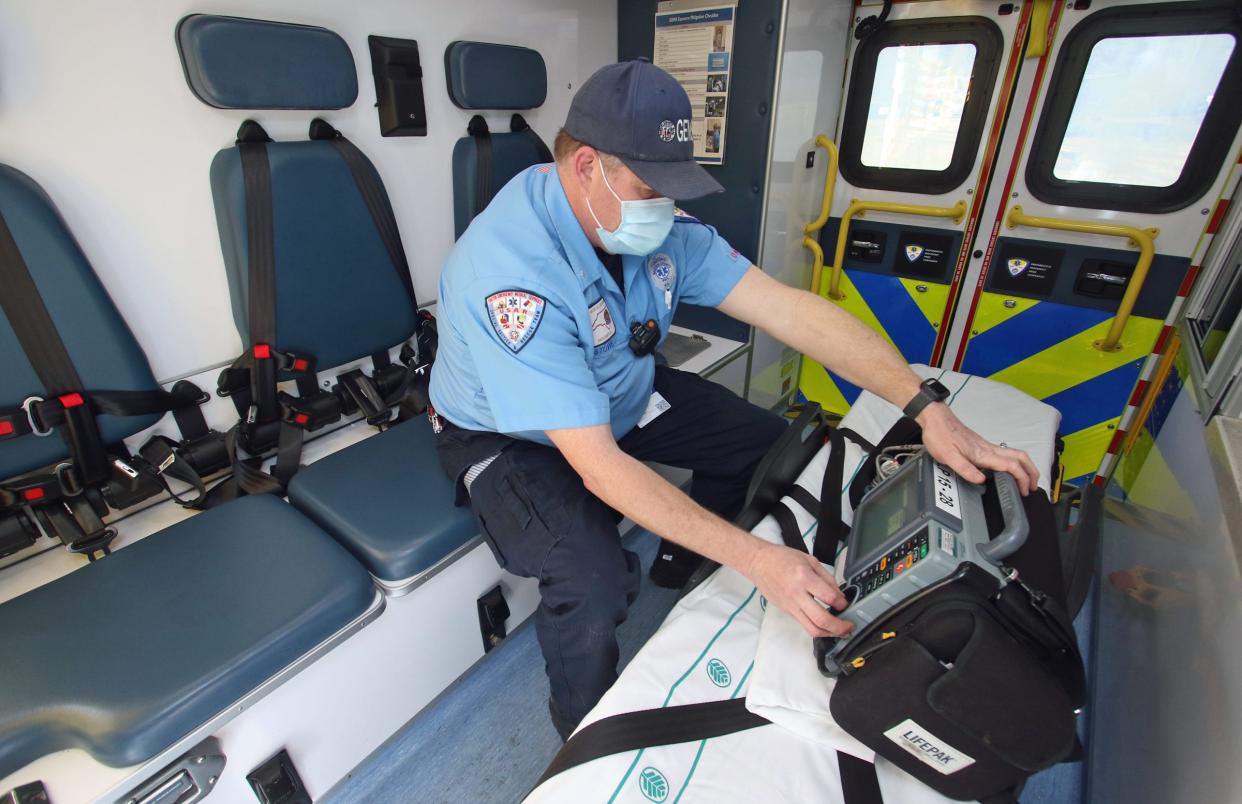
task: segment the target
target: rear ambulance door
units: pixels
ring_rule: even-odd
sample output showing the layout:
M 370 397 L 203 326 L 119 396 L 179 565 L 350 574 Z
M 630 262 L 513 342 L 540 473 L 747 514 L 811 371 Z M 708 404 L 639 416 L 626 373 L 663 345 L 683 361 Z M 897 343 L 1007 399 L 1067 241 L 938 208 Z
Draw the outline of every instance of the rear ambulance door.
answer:
M 1009 383 L 1061 410 L 1066 480 L 1085 482 L 1121 441 L 1118 426 L 1147 389 L 1139 375 L 1157 362 L 1148 357 L 1168 342 L 1168 326 L 1195 276 L 1192 262 L 1223 214 L 1222 194 L 1238 161 L 1242 87 L 1241 22 L 1234 2 L 1069 2 L 1048 3 L 1046 29 L 1038 7 L 993 176 L 961 286 L 969 289 L 957 303 L 940 364 Z
M 838 127 L 839 164 L 828 222 L 818 235 L 825 262 L 818 291 L 861 319 L 890 341 L 910 363 L 931 363 L 946 325 L 953 277 L 962 271 L 962 239 L 969 238 L 990 167 L 1029 14 L 1020 4 L 935 0 L 893 4 L 889 18 L 872 34 L 860 40 L 851 35 L 844 107 Z M 800 392 L 832 412 L 844 414 L 860 390 L 807 357 L 800 371 Z M 879 13 L 880 2 L 858 6 L 855 24 Z M 845 238 L 839 237 L 843 217 L 850 219 Z

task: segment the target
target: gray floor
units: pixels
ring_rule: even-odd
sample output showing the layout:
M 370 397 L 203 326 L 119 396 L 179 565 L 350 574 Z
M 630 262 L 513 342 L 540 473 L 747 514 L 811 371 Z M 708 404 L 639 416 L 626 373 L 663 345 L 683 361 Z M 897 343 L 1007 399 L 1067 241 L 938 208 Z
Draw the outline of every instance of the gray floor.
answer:
M 341 804 L 356 802 L 461 802 L 496 803 L 519 802 L 525 796 L 561 745 L 547 713 L 548 685 L 533 627 L 528 621 L 421 713 L 320 801 Z M 619 631 L 622 667 L 627 663 L 661 623 L 676 600 L 676 592 L 656 587 L 645 578 L 641 593 Z M 650 534 L 639 530 L 625 540 L 626 546 L 640 554 L 645 572 L 653 559 L 658 541 Z

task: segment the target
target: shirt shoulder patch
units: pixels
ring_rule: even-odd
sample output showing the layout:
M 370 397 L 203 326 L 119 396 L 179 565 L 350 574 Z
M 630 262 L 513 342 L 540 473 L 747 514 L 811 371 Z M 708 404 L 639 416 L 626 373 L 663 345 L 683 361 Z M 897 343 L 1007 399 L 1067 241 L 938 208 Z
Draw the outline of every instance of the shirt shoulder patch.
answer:
M 692 222 L 699 223 L 699 219 L 678 207 L 674 207 L 674 217 L 675 221 L 684 222 Z
M 516 355 L 534 335 L 539 325 L 546 302 L 542 297 L 525 290 L 512 289 L 494 293 L 486 297 L 486 308 L 493 328 L 502 342 Z

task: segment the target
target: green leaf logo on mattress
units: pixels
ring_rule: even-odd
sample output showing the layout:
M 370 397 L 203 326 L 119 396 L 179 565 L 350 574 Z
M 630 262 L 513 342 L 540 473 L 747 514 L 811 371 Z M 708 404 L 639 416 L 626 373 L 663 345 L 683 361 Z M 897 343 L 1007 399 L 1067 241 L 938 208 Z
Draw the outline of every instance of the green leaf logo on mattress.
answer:
M 728 687 L 731 681 L 731 675 L 726 665 L 718 659 L 714 658 L 707 663 L 706 668 L 707 675 L 716 686 L 721 687 Z
M 653 767 L 645 767 L 638 777 L 638 783 L 641 791 L 646 798 L 653 802 L 663 802 L 667 799 L 669 792 L 669 785 L 662 773 Z

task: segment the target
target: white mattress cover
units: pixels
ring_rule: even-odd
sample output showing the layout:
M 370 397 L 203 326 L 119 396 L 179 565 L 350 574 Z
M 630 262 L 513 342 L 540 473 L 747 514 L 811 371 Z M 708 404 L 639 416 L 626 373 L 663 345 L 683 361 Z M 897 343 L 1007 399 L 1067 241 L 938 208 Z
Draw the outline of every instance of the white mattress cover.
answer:
M 837 802 L 843 800 L 834 748 L 870 760 L 874 754 L 834 725 L 826 709 L 832 683 L 816 671 L 809 637 L 784 611 L 771 607 L 743 575 L 723 567 L 678 603 L 582 725 L 622 712 L 746 696 L 748 708 L 774 721 L 771 725 L 706 740 L 627 752 L 595 760 L 553 777 L 527 797 L 529 803 L 582 802 Z M 1040 487 L 1048 491 L 1055 457 L 1055 438 L 1061 415 L 1056 410 L 1011 387 L 982 378 L 916 365 L 919 375 L 937 377 L 951 390 L 950 405 L 960 418 L 987 439 L 1027 450 L 1040 471 Z M 864 391 L 841 424 L 875 442 L 898 420 L 900 412 L 888 403 Z M 949 801 L 880 758 L 875 763 L 885 801 L 906 804 L 941 804 Z M 817 497 L 830 448 L 824 447 L 801 474 L 797 483 Z M 814 517 L 789 498 L 785 498 L 810 542 L 814 537 Z M 845 488 L 863 460 L 862 449 L 847 442 Z M 753 531 L 758 537 L 781 544 L 778 525 L 768 516 Z M 853 515 L 845 496 L 842 509 L 847 522 Z

